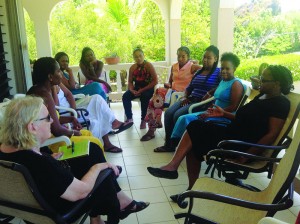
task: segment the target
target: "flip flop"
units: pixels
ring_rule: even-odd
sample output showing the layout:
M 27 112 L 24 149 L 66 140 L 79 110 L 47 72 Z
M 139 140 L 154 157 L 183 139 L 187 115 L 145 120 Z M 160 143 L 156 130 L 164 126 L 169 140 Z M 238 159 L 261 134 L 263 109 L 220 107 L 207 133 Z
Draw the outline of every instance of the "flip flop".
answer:
M 113 133 L 116 134 L 117 134 L 128 129 L 129 128 L 133 125 L 133 122 L 129 122 L 127 123 L 122 123 L 118 129 L 118 130 Z
M 105 152 L 115 153 L 119 153 L 123 151 L 122 149 L 117 147 L 118 146 L 113 146 L 107 149 L 104 149 Z
M 165 146 L 161 146 L 154 149 L 154 152 L 175 152 L 175 149 L 164 145 Z
M 144 134 L 146 135 L 142 136 L 143 137 L 139 140 L 142 141 L 148 141 L 156 137 L 155 136 L 155 135 Z
M 148 207 L 150 203 L 148 202 L 138 201 L 138 202 L 134 200 L 127 206 L 127 207 L 120 211 L 120 218 L 121 220 L 124 219 L 132 213 L 135 213 L 140 211 L 143 210 Z

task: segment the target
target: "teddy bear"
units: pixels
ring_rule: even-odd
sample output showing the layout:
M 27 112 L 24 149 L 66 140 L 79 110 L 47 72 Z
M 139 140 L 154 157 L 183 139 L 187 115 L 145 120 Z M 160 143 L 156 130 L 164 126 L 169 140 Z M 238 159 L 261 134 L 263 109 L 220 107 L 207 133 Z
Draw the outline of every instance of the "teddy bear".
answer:
M 154 93 L 154 94 L 150 100 L 148 105 L 147 112 L 145 119 L 145 120 L 148 124 L 149 128 L 162 128 L 161 116 L 164 108 L 165 98 L 167 91 L 167 89 L 163 88 L 157 88 Z

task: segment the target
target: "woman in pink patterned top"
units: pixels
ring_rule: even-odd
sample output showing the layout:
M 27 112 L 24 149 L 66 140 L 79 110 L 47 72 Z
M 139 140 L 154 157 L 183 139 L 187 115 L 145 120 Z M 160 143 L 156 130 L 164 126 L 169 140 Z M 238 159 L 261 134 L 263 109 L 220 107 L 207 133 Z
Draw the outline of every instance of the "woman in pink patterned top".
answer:
M 191 60 L 190 59 L 190 51 L 188 47 L 183 46 L 177 49 L 177 58 L 178 62 L 172 65 L 171 72 L 169 80 L 169 82 L 164 84 L 165 89 L 166 88 L 171 88 L 173 93 L 174 92 L 184 92 L 186 88 L 189 84 L 194 74 L 197 70 L 201 69 L 201 66 L 196 64 Z M 149 129 L 147 133 L 139 140 L 144 141 L 148 141 L 154 138 L 155 137 L 155 133 L 156 127 L 153 127 L 149 125 Z M 149 124 L 151 123 L 150 121 Z

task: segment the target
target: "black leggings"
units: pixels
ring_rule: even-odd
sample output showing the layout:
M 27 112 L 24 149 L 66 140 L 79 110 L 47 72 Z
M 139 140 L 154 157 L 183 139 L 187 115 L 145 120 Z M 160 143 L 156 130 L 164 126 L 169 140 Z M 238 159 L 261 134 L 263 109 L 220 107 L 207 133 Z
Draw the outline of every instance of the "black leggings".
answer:
M 121 189 L 118 184 L 114 175 L 110 175 L 109 177 L 104 180 L 100 187 L 97 188 L 87 206 L 88 207 L 92 207 L 90 214 L 91 217 L 95 217 L 98 215 L 107 215 L 108 219 L 108 223 L 112 224 L 119 223 L 119 219 L 120 207 L 119 201 L 117 197 L 117 193 L 122 190 Z M 106 160 L 100 147 L 94 143 L 90 143 L 90 151 L 89 156 L 86 156 L 68 160 L 68 162 L 72 172 L 76 178 L 81 179 L 89 170 L 94 164 L 106 162 Z

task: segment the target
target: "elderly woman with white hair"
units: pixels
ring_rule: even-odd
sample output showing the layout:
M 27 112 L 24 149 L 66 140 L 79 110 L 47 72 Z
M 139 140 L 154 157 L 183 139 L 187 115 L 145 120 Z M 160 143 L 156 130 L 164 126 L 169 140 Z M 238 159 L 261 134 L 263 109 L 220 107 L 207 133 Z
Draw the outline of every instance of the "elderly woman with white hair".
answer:
M 68 166 L 56 159 L 61 155 L 57 154 L 51 154 L 41 151 L 40 145 L 51 136 L 50 128 L 53 121 L 46 107 L 43 103 L 42 98 L 28 96 L 26 97 L 12 100 L 7 106 L 5 112 L 0 132 L 0 159 L 15 162 L 24 165 L 30 172 L 41 194 L 46 200 L 56 211 L 61 212 L 69 210 L 81 199 L 86 197 L 92 190 L 99 174 L 103 170 L 109 168 L 113 170 L 115 175 L 110 175 L 96 190 L 93 194 L 94 200 L 91 201 L 90 223 L 95 224 L 103 224 L 100 215 L 107 215 L 107 223 L 112 224 L 119 223 L 119 220 L 126 218 L 129 214 L 140 211 L 146 208 L 150 204 L 145 202 L 138 202 L 130 198 L 122 191 L 117 182 L 115 177 L 119 175 L 119 169 L 115 165 L 108 163 L 98 145 L 91 143 L 89 156 L 75 158 L 67 161 Z

